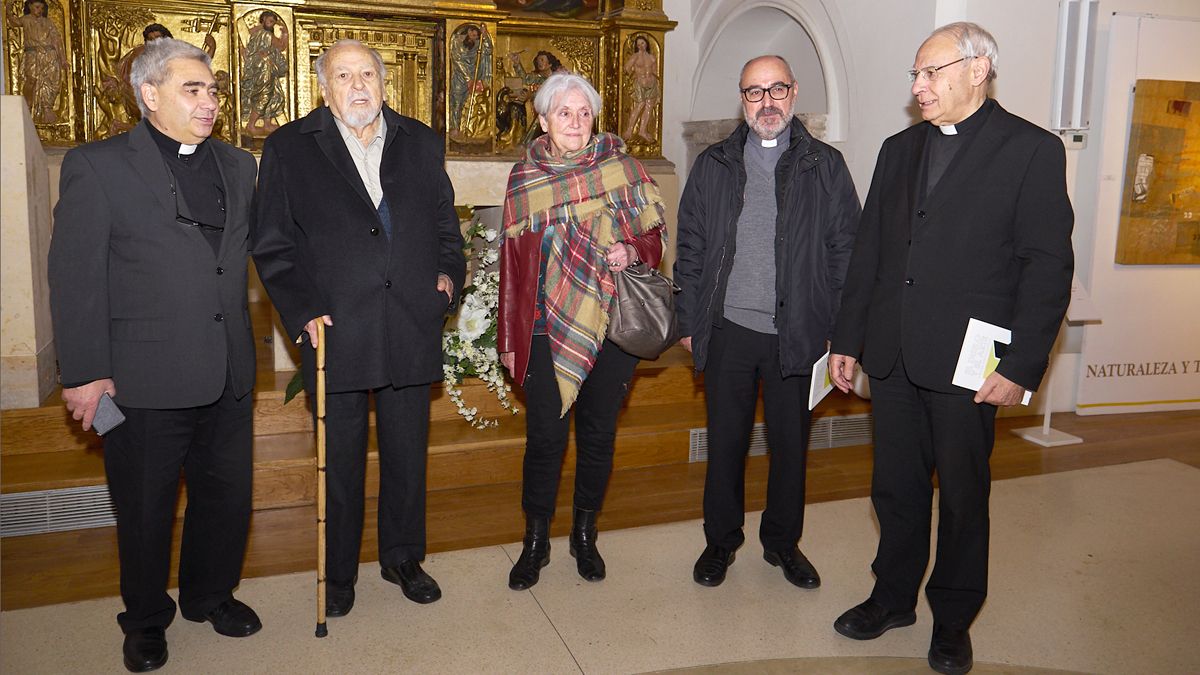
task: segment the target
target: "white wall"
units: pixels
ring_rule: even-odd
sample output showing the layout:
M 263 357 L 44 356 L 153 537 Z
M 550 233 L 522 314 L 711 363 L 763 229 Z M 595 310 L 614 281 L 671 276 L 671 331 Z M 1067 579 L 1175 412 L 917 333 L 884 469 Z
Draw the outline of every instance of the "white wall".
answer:
M 827 112 L 826 86 L 819 57 L 812 39 L 801 25 L 785 12 L 775 7 L 758 6 L 738 15 L 736 21 L 720 33 L 712 47 L 695 91 L 691 114 L 692 120 L 714 120 L 734 118 L 741 116 L 741 105 L 737 95 L 741 67 L 747 60 L 763 54 L 779 54 L 789 62 L 798 85 L 798 95 L 795 112 Z
M 664 0 L 664 11 L 680 25 L 668 36 L 665 69 L 664 154 L 675 163 L 682 181 L 686 155 L 679 124 L 694 119 L 689 104 L 707 33 L 721 17 L 736 13 L 748 5 L 768 5 L 798 20 L 807 29 L 822 59 L 831 111 L 841 106 L 846 124 L 837 128 L 834 143 L 845 155 L 861 199 L 866 195 L 881 141 L 918 120 L 912 111 L 906 72 L 920 43 L 939 25 L 956 20 L 976 21 L 994 34 L 1000 47 L 999 76 L 993 94 L 1007 110 L 1045 127 L 1050 119 L 1058 9 L 1057 0 L 913 0 L 899 3 L 892 0 Z M 1199 0 L 1101 0 L 1094 51 L 1091 129 L 1087 149 L 1068 151 L 1068 186 L 1076 214 L 1074 239 L 1077 273 L 1085 287 L 1090 287 L 1094 260 L 1101 258 L 1111 261 L 1113 250 L 1096 251 L 1096 222 L 1116 206 L 1098 203 L 1104 124 L 1099 111 L 1105 98 L 1109 28 L 1113 12 L 1142 12 L 1191 17 L 1200 16 Z M 1074 409 L 1082 328 L 1075 327 L 1065 333 L 1062 352 L 1050 370 L 1057 385 L 1053 410 Z M 828 54 L 838 54 L 841 63 L 831 64 Z

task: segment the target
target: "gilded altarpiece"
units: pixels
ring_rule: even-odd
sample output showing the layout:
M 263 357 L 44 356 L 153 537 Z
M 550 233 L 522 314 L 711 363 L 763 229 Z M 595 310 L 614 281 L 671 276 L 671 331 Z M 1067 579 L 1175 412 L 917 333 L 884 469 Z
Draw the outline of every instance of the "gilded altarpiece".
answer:
M 4 40 L 5 72 L 8 78 L 7 91 L 24 97 L 40 137 L 49 143 L 70 143 L 77 137 L 74 121 L 76 86 L 68 43 L 74 25 L 66 4 L 59 0 L 5 0 L 4 5 Z
M 448 154 L 455 157 L 515 157 L 542 131 L 532 104 L 539 87 L 551 73 L 566 69 L 588 78 L 605 98 L 597 130 L 622 134 L 634 155 L 661 157 L 663 37 L 675 25 L 663 14 L 660 0 L 380 0 L 369 5 L 332 0 L 277 4 L 179 0 L 5 0 L 5 53 L 9 92 L 25 94 L 43 142 L 70 145 L 103 138 L 131 129 L 141 118 L 128 74 L 145 41 L 167 34 L 195 45 L 210 55 L 222 107 L 214 135 L 254 151 L 273 130 L 322 104 L 313 62 L 327 47 L 342 38 L 356 39 L 379 51 L 386 65 L 385 100 L 397 111 L 425 122 L 446 138 Z

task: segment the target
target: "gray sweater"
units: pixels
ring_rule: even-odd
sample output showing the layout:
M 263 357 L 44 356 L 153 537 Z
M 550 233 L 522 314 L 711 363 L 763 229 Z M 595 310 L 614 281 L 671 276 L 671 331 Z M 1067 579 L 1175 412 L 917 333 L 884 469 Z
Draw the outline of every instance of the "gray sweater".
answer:
M 744 151 L 746 178 L 743 207 L 737 223 L 736 238 L 736 251 L 727 284 L 724 307 L 724 317 L 737 324 L 761 333 L 777 334 L 774 318 L 776 294 L 775 239 L 776 234 L 777 204 L 775 170 L 778 161 L 790 144 L 790 129 L 785 128 L 774 147 L 763 147 L 761 138 L 752 130 L 748 134 Z

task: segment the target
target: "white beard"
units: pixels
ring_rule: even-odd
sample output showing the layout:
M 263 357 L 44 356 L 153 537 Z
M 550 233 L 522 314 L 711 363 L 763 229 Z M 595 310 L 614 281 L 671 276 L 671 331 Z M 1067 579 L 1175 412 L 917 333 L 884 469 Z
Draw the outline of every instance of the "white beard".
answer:
M 360 129 L 370 125 L 378 116 L 381 110 L 381 106 L 374 107 L 373 109 L 366 109 L 355 107 L 352 104 L 347 106 L 348 110 L 344 114 L 342 122 L 351 128 Z

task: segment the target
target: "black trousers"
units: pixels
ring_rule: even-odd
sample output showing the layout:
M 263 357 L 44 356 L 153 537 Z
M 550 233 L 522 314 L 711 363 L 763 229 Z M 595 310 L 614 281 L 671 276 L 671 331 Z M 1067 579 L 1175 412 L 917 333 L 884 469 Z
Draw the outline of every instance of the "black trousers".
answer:
M 880 527 L 880 543 L 872 567 L 877 579 L 871 597 L 893 611 L 908 611 L 916 606 L 918 590 L 928 564 L 933 490 L 932 475 L 936 469 L 939 486 L 939 520 L 935 567 L 925 587 L 936 623 L 956 628 L 968 628 L 986 598 L 989 537 L 990 456 L 994 440 L 995 405 L 973 403 L 973 393 L 945 394 L 918 387 L 907 378 L 902 355 L 889 376 L 870 379 L 875 430 L 872 500 Z
M 394 567 L 406 560 L 424 560 L 426 545 L 425 513 L 426 501 L 426 476 L 430 406 L 430 386 L 426 384 L 399 388 L 385 387 L 373 390 L 330 393 L 326 395 L 327 483 L 327 577 L 332 584 L 352 584 L 356 578 L 363 532 L 366 462 L 369 421 L 369 396 L 374 394 L 380 479 L 377 520 L 379 562 L 382 567 Z
M 524 456 L 522 506 L 527 516 L 550 518 L 554 515 L 563 459 L 568 444 L 571 413 L 575 416 L 576 464 L 574 507 L 594 511 L 600 510 L 612 468 L 617 419 L 638 362 L 637 358 L 623 351 L 610 341 L 605 340 L 591 371 L 585 379 L 571 411 L 560 417 L 562 402 L 556 381 L 547 335 L 533 335 L 530 360 L 523 386 L 526 400 L 526 447 Z
M 708 454 L 703 504 L 705 536 L 708 544 L 734 549 L 744 542 L 745 465 L 761 379 L 763 387 L 764 411 L 770 457 L 766 506 L 761 520 L 759 538 L 765 550 L 791 550 L 802 537 L 805 504 L 806 460 L 811 414 L 807 406 L 810 376 L 781 377 L 778 336 L 750 330 L 726 319 L 721 326 L 713 326 L 704 376 L 707 414 Z
M 116 617 L 124 632 L 170 625 L 177 605 L 166 592 L 169 578 L 172 538 L 181 469 L 186 477 L 187 504 L 184 519 L 179 566 L 179 604 L 184 616 L 199 618 L 231 596 L 240 579 L 252 507 L 252 444 L 253 396 L 247 395 L 240 400 L 234 398 L 227 379 L 226 389 L 218 401 L 201 407 L 169 410 L 120 407 L 127 420 L 106 435 L 104 445 L 105 467 L 110 494 L 116 509 L 121 593 L 126 609 Z

